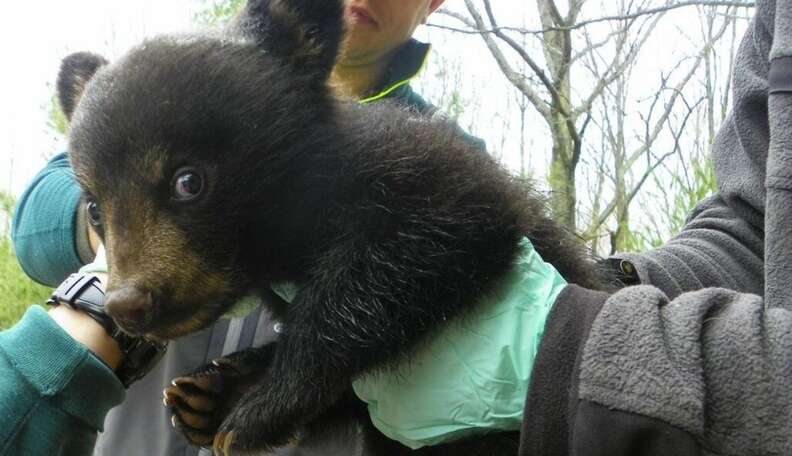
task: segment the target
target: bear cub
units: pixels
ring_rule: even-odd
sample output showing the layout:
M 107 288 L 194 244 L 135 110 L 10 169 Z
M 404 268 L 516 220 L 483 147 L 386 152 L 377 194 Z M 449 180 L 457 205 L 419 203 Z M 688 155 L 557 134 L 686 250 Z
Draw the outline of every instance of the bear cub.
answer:
M 210 325 L 244 295 L 268 293 L 271 283 L 294 282 L 300 290 L 293 302 L 272 309 L 285 328 L 277 343 L 236 353 L 178 381 L 172 390 L 174 415 L 184 435 L 196 445 L 213 445 L 219 451 L 255 451 L 277 447 L 330 421 L 351 420 L 364 429 L 369 454 L 516 454 L 517 433 L 496 434 L 412 452 L 374 431 L 360 402 L 350 395 L 352 379 L 402 361 L 451 320 L 462 316 L 511 269 L 524 236 L 570 282 L 595 288 L 599 280 L 577 239 L 551 220 L 538 194 L 464 140 L 449 121 L 424 118 L 389 104 L 361 105 L 336 100 L 327 85 L 343 36 L 343 0 L 251 0 L 230 30 L 214 34 L 162 36 L 144 42 L 113 63 L 88 52 L 66 57 L 58 79 L 59 100 L 70 122 L 70 160 L 91 207 L 90 216 L 106 247 L 109 270 L 106 311 L 128 332 L 162 340 L 177 337 Z

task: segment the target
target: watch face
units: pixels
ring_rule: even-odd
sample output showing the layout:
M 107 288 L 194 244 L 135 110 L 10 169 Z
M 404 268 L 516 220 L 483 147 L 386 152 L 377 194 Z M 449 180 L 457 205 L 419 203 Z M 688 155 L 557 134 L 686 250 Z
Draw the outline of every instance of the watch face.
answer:
M 127 340 L 123 342 L 119 342 L 120 347 L 125 356 L 123 361 L 116 371 L 119 378 L 124 385 L 126 387 L 152 370 L 157 363 L 163 356 L 167 349 L 167 344 L 149 340 L 144 338 L 134 338 L 123 334 Z

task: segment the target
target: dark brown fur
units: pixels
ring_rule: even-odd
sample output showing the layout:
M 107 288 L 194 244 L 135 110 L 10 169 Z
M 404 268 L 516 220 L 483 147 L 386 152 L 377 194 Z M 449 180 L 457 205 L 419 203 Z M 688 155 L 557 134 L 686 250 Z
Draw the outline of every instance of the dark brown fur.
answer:
M 371 454 L 397 454 L 407 449 L 379 437 L 357 405 L 345 402 L 353 378 L 404 360 L 451 320 L 463 317 L 512 268 L 521 238 L 530 238 L 544 259 L 555 265 L 568 281 L 596 287 L 598 279 L 578 240 L 551 220 L 538 194 L 464 140 L 449 121 L 422 118 L 389 104 L 363 106 L 335 101 L 326 85 L 341 39 L 341 2 L 326 0 L 251 1 L 231 36 L 158 37 L 135 49 L 118 62 L 98 70 L 74 109 L 67 104 L 74 87 L 60 89 L 64 107 L 72 120 L 71 163 L 87 194 L 103 208 L 102 229 L 110 266 L 109 300 L 122 289 L 139 291 L 151 301 L 113 300 L 111 315 L 125 315 L 124 306 L 137 305 L 145 315 L 119 321 L 129 331 L 162 338 L 173 337 L 210 324 L 238 298 L 284 280 L 298 283 L 301 290 L 294 302 L 277 309 L 287 329 L 276 344 L 238 354 L 222 368 L 209 366 L 170 392 L 184 432 L 197 444 L 217 433 L 215 446 L 244 450 L 271 448 L 342 414 L 364 423 Z M 514 433 L 485 437 L 421 451 L 416 454 L 510 454 L 517 450 Z M 173 176 L 187 165 L 201 175 L 206 184 L 199 198 L 186 202 L 173 199 Z M 186 402 L 215 388 L 226 402 L 194 418 Z M 75 62 L 67 59 L 62 72 L 71 72 Z

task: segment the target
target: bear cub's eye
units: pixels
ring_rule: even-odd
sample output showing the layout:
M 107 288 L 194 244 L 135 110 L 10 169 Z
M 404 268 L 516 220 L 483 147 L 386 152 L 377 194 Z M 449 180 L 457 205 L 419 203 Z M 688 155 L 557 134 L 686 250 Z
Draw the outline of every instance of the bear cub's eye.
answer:
M 101 211 L 99 206 L 97 202 L 93 200 L 88 200 L 86 204 L 86 209 L 88 216 L 89 223 L 90 223 L 94 226 L 100 226 L 102 223 L 101 215 Z
M 178 201 L 189 201 L 194 199 L 200 195 L 204 187 L 204 180 L 200 172 L 194 168 L 188 167 L 184 167 L 176 171 L 172 183 L 172 198 Z

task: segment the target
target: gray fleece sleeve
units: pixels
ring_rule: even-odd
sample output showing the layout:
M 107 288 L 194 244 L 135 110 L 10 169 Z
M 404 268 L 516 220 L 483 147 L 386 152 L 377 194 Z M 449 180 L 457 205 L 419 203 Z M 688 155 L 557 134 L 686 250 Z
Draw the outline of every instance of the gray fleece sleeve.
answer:
M 781 308 L 766 309 L 760 297 L 722 289 L 709 289 L 684 294 L 671 302 L 655 287 L 637 286 L 620 291 L 609 298 L 595 319 L 583 350 L 579 378 L 579 399 L 604 405 L 607 410 L 620 411 L 661 420 L 694 436 L 705 454 L 732 455 L 792 455 L 792 312 Z
M 792 278 L 792 127 L 792 56 L 792 4 L 787 0 L 778 1 L 776 10 L 769 82 L 769 101 L 770 143 L 767 162 L 765 224 L 766 239 L 765 248 L 766 270 L 765 299 L 768 306 L 792 309 L 792 288 L 789 283 Z
M 765 296 L 768 306 L 792 309 L 792 254 L 792 127 L 792 93 L 778 93 L 770 96 L 771 144 L 768 159 L 768 172 L 766 184 L 767 198 L 766 202 L 765 223 L 766 234 L 765 247 L 766 273 Z
M 624 253 L 616 256 L 620 259 L 627 260 L 633 265 L 641 283 L 654 285 L 672 298 L 684 292 L 710 287 L 720 287 L 758 294 L 762 294 L 764 285 L 763 252 L 763 239 L 761 233 L 740 216 L 718 195 L 701 202 L 693 212 L 682 232 L 659 249 L 643 253 Z

